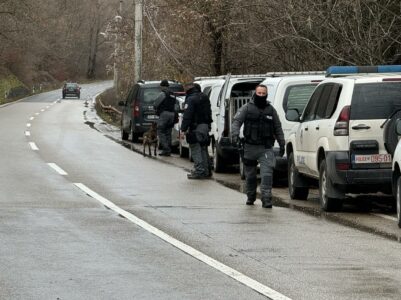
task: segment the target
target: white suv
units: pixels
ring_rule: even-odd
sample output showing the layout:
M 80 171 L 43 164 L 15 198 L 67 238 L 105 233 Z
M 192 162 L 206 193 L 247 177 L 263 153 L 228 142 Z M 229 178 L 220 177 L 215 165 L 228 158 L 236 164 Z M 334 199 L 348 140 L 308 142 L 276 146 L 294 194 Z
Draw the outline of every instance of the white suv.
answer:
M 373 66 L 369 67 L 331 67 L 326 71 L 329 77 L 319 84 L 312 95 L 302 115 L 293 110 L 287 110 L 287 119 L 299 122 L 286 142 L 286 148 L 288 159 L 288 182 L 291 199 L 306 199 L 309 191 L 309 187 L 316 178 L 319 182 L 319 193 L 322 210 L 333 211 L 340 209 L 346 193 L 367 193 L 380 191 L 391 194 L 391 164 L 393 147 L 390 142 L 392 134 L 388 128 L 392 123 L 387 120 L 395 110 L 401 108 L 401 66 Z

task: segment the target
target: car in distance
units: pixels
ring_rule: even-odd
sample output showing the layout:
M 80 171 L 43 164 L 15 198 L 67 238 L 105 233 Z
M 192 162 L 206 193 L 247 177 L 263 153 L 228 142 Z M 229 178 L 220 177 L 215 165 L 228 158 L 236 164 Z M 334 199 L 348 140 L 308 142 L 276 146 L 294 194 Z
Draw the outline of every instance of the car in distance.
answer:
M 81 90 L 80 86 L 76 83 L 65 83 L 62 89 L 62 98 L 64 99 L 68 96 L 73 96 L 78 98 L 79 100 L 80 98 L 80 90 Z

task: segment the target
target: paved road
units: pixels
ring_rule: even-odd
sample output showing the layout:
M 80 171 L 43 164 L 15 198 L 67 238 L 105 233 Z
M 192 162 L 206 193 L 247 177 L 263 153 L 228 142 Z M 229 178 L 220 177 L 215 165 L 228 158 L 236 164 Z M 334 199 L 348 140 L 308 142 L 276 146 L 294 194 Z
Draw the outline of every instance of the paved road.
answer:
M 68 99 L 57 102 L 60 95 L 58 91 L 40 95 L 0 108 L 0 165 L 0 219 L 2 225 L 0 231 L 0 299 L 247 299 L 267 299 L 261 293 L 268 294 L 275 299 L 398 299 L 401 291 L 401 246 L 396 242 L 284 207 L 275 207 L 271 210 L 262 209 L 260 205 L 245 207 L 242 193 L 223 186 L 215 181 L 188 181 L 184 169 L 144 157 L 113 141 L 89 126 L 87 116 L 92 108 L 84 106 L 85 100 Z M 82 98 L 92 96 L 106 87 L 101 84 L 83 86 Z

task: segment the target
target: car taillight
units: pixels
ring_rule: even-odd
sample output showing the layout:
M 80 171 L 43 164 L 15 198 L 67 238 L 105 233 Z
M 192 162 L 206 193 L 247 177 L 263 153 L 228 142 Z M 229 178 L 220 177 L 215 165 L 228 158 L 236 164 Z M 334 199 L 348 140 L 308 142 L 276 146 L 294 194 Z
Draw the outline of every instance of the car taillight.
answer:
M 350 110 L 350 106 L 345 106 L 341 111 L 339 116 L 335 124 L 334 129 L 334 136 L 348 136 L 349 134 L 349 130 Z
M 350 164 L 348 163 L 336 163 L 336 169 L 339 170 L 349 170 L 350 166 Z
M 139 117 L 140 107 L 139 109 L 138 101 L 134 101 L 132 107 L 132 116 L 135 117 Z

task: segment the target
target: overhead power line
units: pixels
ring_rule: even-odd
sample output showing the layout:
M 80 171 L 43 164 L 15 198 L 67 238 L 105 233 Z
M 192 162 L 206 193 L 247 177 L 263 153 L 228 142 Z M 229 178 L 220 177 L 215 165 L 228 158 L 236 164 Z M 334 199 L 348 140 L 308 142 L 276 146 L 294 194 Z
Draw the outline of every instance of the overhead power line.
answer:
M 147 7 L 148 6 L 144 5 L 145 15 L 149 21 L 150 24 L 153 30 L 163 46 L 166 50 L 168 54 L 172 57 L 177 64 L 184 69 L 187 73 L 193 77 L 194 77 L 194 74 L 187 69 L 184 65 L 185 64 L 181 63 L 179 59 L 173 54 L 174 49 L 170 47 L 162 37 L 156 28 L 154 23 L 151 17 Z

